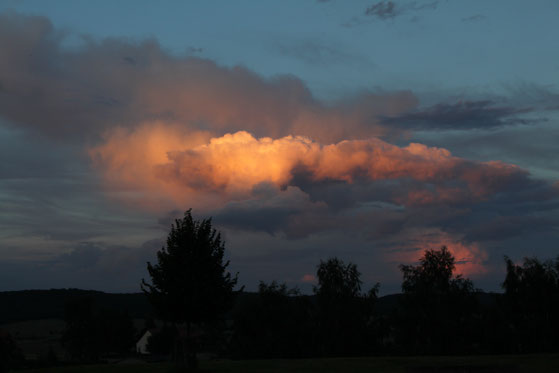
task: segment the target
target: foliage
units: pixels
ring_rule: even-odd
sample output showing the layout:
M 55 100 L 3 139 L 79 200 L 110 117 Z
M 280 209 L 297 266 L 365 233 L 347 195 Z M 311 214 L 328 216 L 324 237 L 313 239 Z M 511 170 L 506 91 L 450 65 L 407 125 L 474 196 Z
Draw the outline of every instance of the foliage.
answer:
M 182 219 L 176 219 L 167 238 L 167 245 L 157 252 L 157 264 L 148 263 L 147 267 L 152 283 L 151 285 L 142 279 L 142 289 L 154 306 L 156 311 L 162 319 L 178 323 L 201 323 L 213 320 L 223 314 L 232 304 L 233 289 L 237 282 L 237 276 L 233 277 L 226 270 L 230 261 L 224 262 L 224 254 L 225 248 L 220 234 L 212 227 L 211 219 L 205 219 L 201 221 L 195 221 L 188 209 Z
M 170 355 L 172 351 L 174 342 L 177 337 L 177 330 L 174 326 L 170 325 L 165 325 L 159 330 L 154 330 L 152 335 L 148 338 L 147 349 L 152 355 L 159 356 L 163 356 Z
M 503 305 L 505 309 L 505 315 L 509 325 L 510 338 L 516 341 L 516 352 L 545 351 L 556 351 L 559 347 L 559 258 L 554 261 L 549 260 L 542 262 L 536 258 L 524 258 L 522 265 L 516 265 L 509 258 L 505 257 L 507 272 L 505 280 L 502 285 L 505 291 L 505 295 Z
M 225 247 L 220 234 L 213 227 L 210 218 L 195 222 L 189 209 L 182 219 L 176 219 L 167 238 L 166 246 L 157 252 L 157 264 L 148 263 L 147 267 L 151 280 L 151 285 L 142 279 L 142 289 L 154 307 L 156 312 L 160 318 L 178 324 L 186 324 L 186 341 L 181 341 L 183 356 L 176 356 L 177 363 L 182 364 L 180 359 L 190 367 L 196 366 L 195 341 L 190 337 L 193 324 L 201 325 L 213 322 L 221 316 L 231 307 L 234 293 L 233 289 L 237 283 L 237 276 L 232 276 L 227 270 L 230 261 L 224 261 Z
M 221 320 L 196 323 L 196 329 L 203 324 L 205 333 L 196 341 L 198 346 L 205 345 L 205 351 L 224 352 L 235 358 L 302 358 L 316 356 L 340 356 L 384 354 L 430 355 L 559 352 L 559 260 L 545 261 L 527 257 L 520 265 L 505 257 L 507 273 L 503 283 L 504 295 L 476 292 L 471 281 L 455 274 L 455 259 L 445 247 L 438 250 L 427 250 L 416 265 L 401 265 L 403 294 L 395 294 L 377 299 L 378 285 L 365 294 L 357 266 L 334 258 L 320 262 L 317 268 L 317 283 L 314 296 L 302 295 L 282 282 L 260 283 L 257 293 L 242 293 L 236 300 L 235 309 Z M 96 305 L 98 298 L 78 297 L 67 305 L 67 329 L 62 341 L 74 359 L 88 362 L 125 347 L 129 342 L 120 344 L 118 335 L 129 335 L 129 317 L 123 312 L 106 311 Z M 186 343 L 180 339 L 184 332 L 179 321 L 174 321 L 150 339 L 148 347 L 154 354 L 168 354 Z M 0 352 L 5 354 L 6 347 L 16 345 L 4 343 Z M 125 298 L 118 302 L 120 309 L 125 308 Z M 230 329 L 223 333 L 225 321 Z M 86 294 L 73 289 L 72 294 Z M 39 366 L 26 361 L 28 367 Z M 145 324 L 154 327 L 151 320 Z M 229 343 L 222 343 L 226 336 Z
M 439 250 L 426 250 L 418 266 L 408 265 L 400 265 L 404 280 L 402 284 L 402 289 L 405 294 L 417 296 L 420 295 L 424 296 L 447 295 L 458 293 L 468 293 L 473 291 L 473 285 L 471 281 L 463 278 L 459 275 L 453 277 L 453 273 L 455 269 L 455 259 L 447 248 L 444 246 Z
M 317 299 L 317 324 L 315 345 L 319 347 L 319 354 L 328 356 L 337 355 L 358 355 L 366 353 L 374 344 L 374 340 L 371 336 L 373 323 L 373 307 L 377 298 L 378 284 L 366 294 L 361 294 L 361 285 L 360 274 L 355 264 L 350 263 L 346 264 L 338 258 L 331 258 L 326 261 L 321 261 L 317 268 L 318 285 L 314 289 Z
M 355 264 L 350 263 L 346 265 L 339 258 L 331 258 L 326 261 L 321 261 L 317 269 L 318 286 L 315 289 L 315 293 L 320 301 L 329 302 L 345 299 L 349 299 L 360 296 L 362 282 L 360 279 L 360 274 Z
M 426 250 L 418 265 L 400 265 L 403 276 L 402 290 L 404 294 L 403 305 L 397 319 L 399 343 L 404 349 L 413 353 L 439 353 L 466 352 L 470 346 L 473 317 L 476 311 L 476 301 L 472 282 L 468 279 L 453 275 L 455 268 L 455 259 L 447 248 L 443 246 L 440 250 Z
M 312 332 L 311 315 L 311 304 L 307 297 L 302 297 L 297 289 L 289 289 L 285 283 L 281 284 L 274 281 L 270 285 L 260 281 L 259 291 L 256 297 L 247 298 L 234 313 L 234 334 L 230 344 L 233 356 L 248 358 L 265 358 L 280 357 L 284 358 L 308 356 L 311 345 L 310 337 Z

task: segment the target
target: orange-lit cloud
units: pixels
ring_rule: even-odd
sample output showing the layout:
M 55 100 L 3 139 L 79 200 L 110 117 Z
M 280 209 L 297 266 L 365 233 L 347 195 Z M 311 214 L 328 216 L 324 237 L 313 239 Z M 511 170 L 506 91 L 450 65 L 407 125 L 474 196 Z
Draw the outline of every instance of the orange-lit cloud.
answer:
M 477 244 L 473 243 L 466 244 L 446 233 L 436 231 L 429 234 L 425 234 L 417 236 L 410 240 L 415 248 L 411 249 L 404 247 L 396 248 L 388 254 L 388 259 L 400 263 L 417 263 L 427 249 L 439 249 L 443 246 L 446 246 L 455 258 L 456 262 L 455 273 L 468 277 L 486 274 L 488 270 L 486 263 L 488 256 L 487 252 L 480 248 Z
M 180 126 L 160 123 L 142 125 L 135 130 L 118 129 L 108 134 L 105 143 L 89 150 L 97 167 L 101 169 L 110 185 L 145 190 L 156 196 L 166 197 L 176 203 L 193 206 L 208 203 L 214 208 L 227 201 L 248 198 L 256 186 L 265 182 L 281 188 L 293 185 L 296 174 L 303 174 L 311 182 L 335 181 L 348 183 L 367 182 L 382 180 L 411 179 L 427 186 L 418 190 L 410 190 L 406 197 L 398 197 L 394 202 L 406 205 L 419 205 L 440 202 L 452 202 L 483 198 L 497 191 L 523 172 L 518 167 L 498 162 L 475 163 L 452 156 L 448 150 L 414 143 L 404 147 L 395 146 L 377 138 L 362 140 L 347 140 L 332 144 L 324 145 L 303 136 L 288 136 L 275 139 L 269 137 L 257 138 L 244 130 L 219 137 L 211 137 L 207 132 L 189 131 Z
M 307 283 L 316 283 L 317 280 L 315 276 L 311 274 L 305 274 L 301 279 L 302 282 Z
M 160 227 L 168 229 L 172 219 L 191 206 L 198 217 L 212 216 L 240 260 L 259 250 L 264 258 L 291 271 L 290 278 L 312 281 L 312 275 L 305 275 L 312 252 L 346 254 L 383 269 L 382 248 L 391 247 L 394 264 L 417 262 L 425 249 L 448 246 L 457 259 L 457 271 L 468 276 L 485 273 L 487 254 L 496 245 L 515 248 L 518 257 L 527 245 L 538 250 L 557 236 L 559 183 L 530 177 L 524 169 L 501 162 L 476 162 L 457 157 L 442 147 L 461 152 L 471 143 L 484 154 L 506 154 L 508 159 L 543 160 L 548 146 L 512 149 L 524 132 L 498 132 L 481 136 L 476 132 L 517 124 L 535 124 L 515 102 L 492 103 L 480 97 L 454 104 L 451 97 L 429 107 L 418 107 L 419 100 L 411 91 L 387 92 L 374 88 L 328 101 L 320 100 L 301 79 L 291 75 L 262 76 L 243 66 L 225 66 L 208 59 L 170 54 L 154 40 L 134 41 L 85 37 L 79 48 L 65 48 L 66 33 L 56 29 L 47 18 L 0 13 L 0 127 L 15 128 L 6 133 L 0 154 L 7 160 L 0 169 L 6 188 L 8 227 L 25 233 L 3 242 L 12 257 L 24 260 L 19 247 L 65 247 L 67 241 L 91 239 L 132 247 L 143 240 L 161 235 Z M 66 259 L 73 263 L 100 254 L 97 262 L 105 268 L 116 255 L 128 260 L 128 250 L 111 250 L 110 255 L 100 255 L 109 247 L 99 246 Z M 396 147 L 413 131 L 458 130 L 467 137 L 419 134 L 414 138 L 441 144 L 439 148 L 416 143 Z M 133 208 L 107 209 L 97 189 L 100 184 L 108 198 Z M 94 170 L 73 154 L 87 143 Z M 286 256 L 267 256 L 271 247 L 286 251 Z M 160 226 L 144 227 L 158 215 Z M 151 244 L 138 262 L 155 252 Z M 91 181 L 92 171 L 101 176 L 103 182 Z M 67 175 L 68 166 L 77 172 Z M 535 158 L 525 156 L 536 150 Z

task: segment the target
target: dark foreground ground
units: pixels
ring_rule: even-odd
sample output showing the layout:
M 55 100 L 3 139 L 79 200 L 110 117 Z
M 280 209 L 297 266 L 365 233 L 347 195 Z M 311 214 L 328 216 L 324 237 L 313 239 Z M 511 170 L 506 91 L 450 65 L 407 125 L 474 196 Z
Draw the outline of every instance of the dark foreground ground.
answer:
M 283 360 L 257 360 L 235 361 L 226 360 L 206 361 L 201 362 L 200 372 L 209 372 L 254 373 L 258 372 L 269 373 L 292 372 L 296 373 L 313 372 L 321 373 L 338 372 L 358 373 L 362 372 L 413 373 L 515 373 L 528 372 L 533 373 L 546 372 L 555 373 L 559 372 L 559 354 L 547 355 L 540 354 L 536 355 L 454 357 L 383 357 L 361 358 L 309 359 Z M 112 364 L 66 367 L 60 367 L 37 370 L 28 370 L 24 372 L 89 373 L 101 372 L 106 373 L 167 373 L 174 372 L 173 366 L 165 363 L 143 363 L 139 361 L 124 361 L 116 364 Z

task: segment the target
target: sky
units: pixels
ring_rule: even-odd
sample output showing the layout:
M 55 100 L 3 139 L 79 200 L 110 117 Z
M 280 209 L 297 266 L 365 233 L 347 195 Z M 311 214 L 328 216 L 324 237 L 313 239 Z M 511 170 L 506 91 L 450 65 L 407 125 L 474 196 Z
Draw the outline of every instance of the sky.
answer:
M 310 294 L 319 262 L 334 256 L 359 266 L 365 291 L 379 281 L 381 294 L 399 292 L 402 277 L 398 265 L 417 263 L 424 250 L 447 246 L 457 259 L 457 273 L 472 279 L 477 288 L 498 292 L 505 273 L 504 256 L 520 262 L 523 257 L 555 258 L 559 253 L 559 51 L 558 1 L 476 0 L 377 1 L 307 0 L 279 1 L 50 1 L 0 0 L 0 291 L 75 287 L 113 292 L 137 292 L 142 278 L 147 278 L 146 261 L 154 262 L 173 221 L 191 207 L 195 219 L 210 218 L 224 236 L 230 267 L 247 290 L 256 290 L 259 281 L 280 281 Z

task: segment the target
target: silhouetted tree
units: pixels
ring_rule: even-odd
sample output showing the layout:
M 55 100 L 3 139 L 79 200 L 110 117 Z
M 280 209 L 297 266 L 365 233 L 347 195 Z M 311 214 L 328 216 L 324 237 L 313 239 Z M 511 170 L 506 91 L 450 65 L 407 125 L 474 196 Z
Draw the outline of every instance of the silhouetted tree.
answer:
M 346 265 L 343 261 L 337 258 L 331 258 L 326 261 L 321 261 L 317 269 L 318 284 L 314 289 L 317 298 L 318 314 L 318 324 L 316 345 L 321 347 L 319 353 L 323 355 L 355 355 L 365 353 L 370 347 L 372 340 L 371 336 L 372 316 L 373 307 L 377 297 L 378 284 L 366 294 L 361 293 L 362 282 L 356 265 L 351 263 Z
M 231 343 L 231 351 L 234 357 L 247 358 L 288 358 L 308 356 L 311 354 L 311 336 L 312 332 L 311 317 L 311 305 L 308 297 L 301 296 L 297 289 L 288 289 L 287 285 L 274 282 L 267 284 L 260 281 L 258 294 L 254 296 L 247 296 L 234 312 L 234 333 Z
M 151 280 L 151 285 L 142 279 L 142 288 L 160 317 L 177 325 L 185 324 L 187 335 L 177 341 L 182 353 L 175 356 L 178 364 L 185 364 L 189 368 L 195 368 L 197 364 L 195 345 L 192 336 L 193 324 L 200 326 L 216 319 L 232 306 L 233 289 L 237 282 L 237 276 L 232 277 L 227 270 L 230 261 L 224 261 L 225 248 L 220 234 L 212 226 L 211 219 L 196 221 L 192 218 L 191 210 L 187 210 L 182 219 L 176 219 L 168 236 L 166 246 L 157 253 L 157 264 L 153 265 L 148 262 L 147 267 Z
M 136 331 L 132 320 L 128 313 L 123 311 L 113 309 L 103 308 L 96 313 L 96 321 L 100 346 L 100 350 L 102 353 L 123 354 L 130 352 L 132 346 L 134 346 L 135 340 L 135 335 Z
M 505 291 L 503 302 L 508 323 L 511 328 L 509 338 L 516 343 L 514 352 L 548 352 L 559 349 L 559 258 L 554 261 L 549 260 L 542 262 L 536 258 L 525 258 L 522 265 L 516 265 L 509 258 L 505 257 L 507 272 L 505 280 L 502 285 Z
M 174 325 L 165 325 L 159 330 L 152 329 L 154 333 L 148 338 L 147 349 L 151 354 L 158 356 L 166 356 L 172 353 L 173 345 L 174 342 L 178 336 L 177 330 Z
M 440 250 L 426 250 L 418 265 L 400 265 L 403 276 L 402 290 L 404 294 L 402 309 L 397 322 L 399 330 L 399 341 L 406 351 L 414 353 L 437 353 L 466 352 L 471 343 L 472 319 L 476 306 L 473 283 L 468 279 L 464 279 L 461 275 L 454 276 L 455 264 L 455 259 L 447 248 L 443 246 Z
M 360 273 L 357 269 L 357 265 L 350 263 L 345 265 L 343 261 L 337 258 L 331 258 L 326 261 L 321 261 L 317 269 L 318 286 L 314 288 L 319 300 L 330 302 L 339 299 L 351 299 L 360 296 L 362 282 L 360 279 Z

